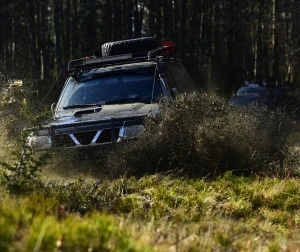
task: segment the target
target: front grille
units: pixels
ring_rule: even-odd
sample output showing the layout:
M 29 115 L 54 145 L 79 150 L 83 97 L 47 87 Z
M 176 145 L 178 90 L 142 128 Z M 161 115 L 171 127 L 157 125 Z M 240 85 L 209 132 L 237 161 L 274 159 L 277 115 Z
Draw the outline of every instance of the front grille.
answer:
M 111 129 L 104 129 L 101 133 L 96 142 L 97 143 L 107 143 L 111 142 Z M 115 140 L 119 139 L 118 138 L 119 133 L 120 129 L 121 128 L 115 128 Z
M 97 132 L 98 131 L 87 131 L 89 132 L 84 132 L 74 133 L 75 138 L 76 138 L 81 145 L 87 145 L 91 143 L 95 136 Z
M 58 147 L 72 147 L 84 145 L 98 144 L 111 143 L 111 129 L 103 129 L 97 139 L 95 139 L 95 138 L 100 131 L 92 131 L 78 132 L 73 134 L 63 134 L 55 135 L 55 145 Z M 121 128 L 115 128 L 115 141 L 117 141 L 119 135 L 120 129 Z
M 76 146 L 76 145 L 69 135 L 67 134 L 61 134 L 59 135 L 55 135 L 55 145 L 58 147 L 71 147 Z

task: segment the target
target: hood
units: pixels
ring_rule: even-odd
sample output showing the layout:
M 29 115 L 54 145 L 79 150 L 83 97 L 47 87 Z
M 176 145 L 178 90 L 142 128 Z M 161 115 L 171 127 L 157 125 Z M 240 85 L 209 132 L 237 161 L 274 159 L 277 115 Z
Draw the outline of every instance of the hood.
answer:
M 95 107 L 83 108 L 69 109 L 65 111 L 60 111 L 56 113 L 56 117 L 49 120 L 47 124 L 50 125 L 54 124 L 57 125 L 69 124 L 76 123 L 92 121 L 107 120 L 114 118 L 130 117 L 143 116 L 147 115 L 151 111 L 155 112 L 158 108 L 157 104 L 133 103 L 128 104 L 101 105 L 101 107 L 93 106 Z

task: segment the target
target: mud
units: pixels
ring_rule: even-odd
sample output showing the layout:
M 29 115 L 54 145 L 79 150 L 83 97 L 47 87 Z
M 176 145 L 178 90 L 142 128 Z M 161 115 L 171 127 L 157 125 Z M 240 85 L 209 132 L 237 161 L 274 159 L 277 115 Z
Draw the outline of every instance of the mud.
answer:
M 89 181 L 93 181 L 102 180 L 107 177 L 107 172 L 103 158 L 99 157 L 96 158 L 80 156 L 60 155 L 58 156 L 54 155 L 48 162 L 46 165 L 42 167 L 42 172 L 41 174 L 43 179 L 48 180 L 69 181 L 73 181 L 80 177 L 84 178 L 84 180 Z

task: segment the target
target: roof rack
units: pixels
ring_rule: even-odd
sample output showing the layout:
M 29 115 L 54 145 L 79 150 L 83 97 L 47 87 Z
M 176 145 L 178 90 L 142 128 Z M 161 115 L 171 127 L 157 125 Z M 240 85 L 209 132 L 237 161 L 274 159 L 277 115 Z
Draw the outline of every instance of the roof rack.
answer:
M 251 87 L 258 86 L 263 87 L 267 86 L 267 82 L 265 81 L 260 80 L 256 80 L 251 82 L 249 81 L 244 81 L 244 85 L 245 87 L 249 87 L 253 86 Z
M 174 44 L 169 46 L 166 46 L 150 51 L 133 53 L 102 57 L 98 57 L 94 55 L 78 59 L 70 60 L 68 64 L 68 68 L 65 70 L 61 70 L 64 72 L 72 72 L 78 70 L 87 69 L 109 65 L 117 63 L 139 62 L 144 61 L 163 60 L 167 60 L 171 58 L 176 58 L 175 53 L 175 48 Z

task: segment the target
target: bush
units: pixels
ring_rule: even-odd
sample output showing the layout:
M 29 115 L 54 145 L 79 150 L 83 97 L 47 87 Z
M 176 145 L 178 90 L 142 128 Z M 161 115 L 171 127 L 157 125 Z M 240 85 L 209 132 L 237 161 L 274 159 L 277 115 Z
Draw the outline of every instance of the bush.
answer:
M 0 151 L 0 184 L 6 184 L 10 191 L 18 192 L 32 190 L 40 181 L 39 177 L 42 167 L 50 157 L 50 153 L 44 153 L 38 156 L 34 156 L 31 149 L 26 146 L 26 133 L 23 129 L 30 126 L 38 126 L 43 121 L 50 116 L 50 111 L 45 109 L 36 99 L 38 94 L 34 87 L 36 81 L 32 78 L 27 78 L 19 79 L 19 74 L 7 71 L 5 67 L 0 64 L 0 109 L 1 115 L 0 124 L 2 128 L 2 132 L 0 136 L 0 141 L 2 144 Z
M 14 161 L 11 165 L 9 162 L 0 161 L 0 185 L 7 185 L 7 190 L 13 193 L 25 193 L 29 191 L 33 191 L 39 188 L 39 187 L 43 187 L 42 182 L 40 178 L 42 165 L 43 167 L 51 157 L 50 152 L 45 152 L 35 157 L 32 152 L 30 148 L 24 148 L 21 154 L 18 152 L 14 152 L 10 155 L 14 155 Z
M 193 177 L 204 176 L 214 176 L 222 174 L 228 171 L 233 171 L 237 174 L 245 174 L 267 172 L 270 163 L 282 164 L 284 157 L 282 150 L 286 143 L 286 134 L 282 122 L 286 120 L 284 112 L 279 110 L 274 111 L 260 110 L 255 107 L 235 110 L 230 108 L 227 101 L 215 95 L 201 94 L 184 94 L 177 97 L 176 102 L 161 100 L 159 107 L 160 113 L 155 116 L 150 116 L 146 121 L 146 131 L 139 139 L 113 151 L 108 159 L 108 167 L 112 175 L 133 175 L 142 176 L 146 174 L 163 173 L 174 173 Z

